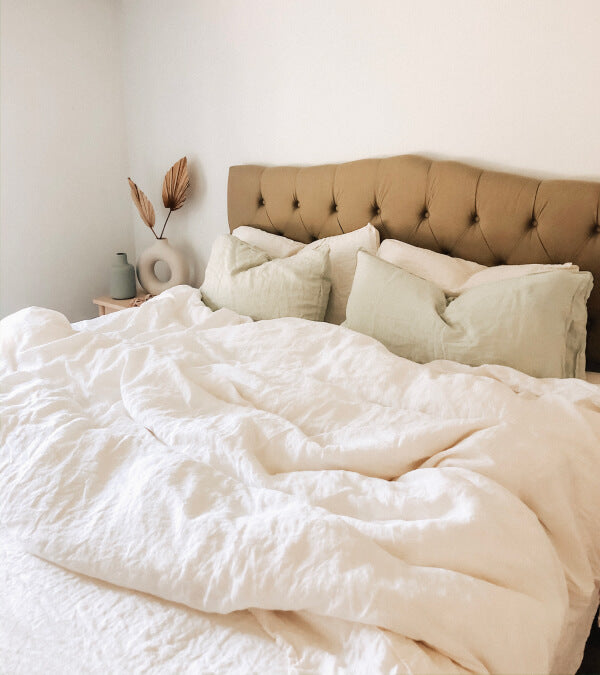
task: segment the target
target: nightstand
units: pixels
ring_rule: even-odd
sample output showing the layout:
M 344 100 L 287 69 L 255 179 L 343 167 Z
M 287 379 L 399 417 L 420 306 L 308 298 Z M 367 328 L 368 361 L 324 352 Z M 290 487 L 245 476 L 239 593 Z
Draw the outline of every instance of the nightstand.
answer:
M 143 300 L 148 295 L 145 293 L 139 293 L 135 298 L 120 300 L 113 299 L 109 296 L 101 296 L 93 299 L 93 303 L 98 306 L 98 315 L 101 316 L 132 307 L 133 302 L 138 299 Z

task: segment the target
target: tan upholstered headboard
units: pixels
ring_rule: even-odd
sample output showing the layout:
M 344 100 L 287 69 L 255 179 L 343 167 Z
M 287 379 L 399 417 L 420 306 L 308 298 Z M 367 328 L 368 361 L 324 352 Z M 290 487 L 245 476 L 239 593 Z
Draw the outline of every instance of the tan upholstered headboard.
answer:
M 539 180 L 506 173 L 493 172 L 450 161 L 435 161 L 419 156 L 406 155 L 382 159 L 370 159 L 334 165 L 295 167 L 234 166 L 229 169 L 228 212 L 230 231 L 241 225 L 253 226 L 303 242 L 354 230 L 370 222 L 379 229 L 382 239 L 391 237 L 415 245 L 478 262 L 485 265 L 572 262 L 593 273 L 595 284 L 588 305 L 588 369 L 600 370 L 600 183 L 569 180 Z

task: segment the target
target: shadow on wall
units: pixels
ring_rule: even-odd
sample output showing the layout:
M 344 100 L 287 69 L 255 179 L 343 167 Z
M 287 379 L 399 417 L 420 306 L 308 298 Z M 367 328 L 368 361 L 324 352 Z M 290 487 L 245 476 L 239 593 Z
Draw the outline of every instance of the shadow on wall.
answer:
M 198 287 L 201 283 L 200 275 L 202 270 L 206 267 L 206 262 L 200 252 L 194 251 L 194 247 L 192 239 L 190 236 L 191 227 L 195 229 L 202 225 L 196 221 L 193 215 L 194 207 L 200 205 L 202 199 L 206 193 L 206 175 L 201 165 L 192 154 L 192 158 L 188 163 L 188 168 L 190 179 L 190 189 L 188 194 L 188 198 L 191 208 L 186 215 L 185 223 L 180 231 L 182 235 L 177 241 L 185 257 L 189 267 L 189 284 L 194 287 Z

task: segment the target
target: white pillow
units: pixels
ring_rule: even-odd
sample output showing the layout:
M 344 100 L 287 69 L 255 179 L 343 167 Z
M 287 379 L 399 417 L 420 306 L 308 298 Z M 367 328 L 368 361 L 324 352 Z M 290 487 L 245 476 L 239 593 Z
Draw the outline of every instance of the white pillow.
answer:
M 257 228 L 242 226 L 235 229 L 233 235 L 242 240 L 265 251 L 271 258 L 288 257 L 297 253 L 304 248 L 314 249 L 324 246 L 328 246 L 330 252 L 331 276 L 331 288 L 325 321 L 335 324 L 340 324 L 346 319 L 346 307 L 352 286 L 356 265 L 357 252 L 361 248 L 375 255 L 379 246 L 379 231 L 369 223 L 364 227 L 354 231 L 317 240 L 307 245 L 292 240 L 285 237 L 265 232 Z
M 399 240 L 387 239 L 382 242 L 377 253 L 378 257 L 428 281 L 433 282 L 449 296 L 457 296 L 466 290 L 487 283 L 560 269 L 578 272 L 580 268 L 572 263 L 556 264 L 501 265 L 488 267 L 469 261 L 413 246 Z

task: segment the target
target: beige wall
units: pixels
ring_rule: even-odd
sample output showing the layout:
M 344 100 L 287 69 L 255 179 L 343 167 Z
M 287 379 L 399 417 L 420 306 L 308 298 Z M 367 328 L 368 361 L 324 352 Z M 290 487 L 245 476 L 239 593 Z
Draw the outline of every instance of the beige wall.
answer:
M 32 304 L 59 309 L 73 321 L 96 314 L 90 298 L 108 288 L 108 269 L 115 251 L 124 250 L 135 256 L 128 191 L 125 179 L 127 174 L 117 4 L 106 0 L 1 0 L 0 143 L 0 316 Z
M 193 192 L 190 202 L 169 221 L 170 238 L 189 249 L 201 273 L 215 235 L 226 230 L 226 183 L 230 163 L 308 164 L 414 152 L 463 160 L 532 174 L 600 178 L 600 62 L 598 46 L 600 3 L 596 0 L 289 0 L 218 0 L 123 0 L 125 94 L 130 169 L 156 204 L 160 204 L 160 179 L 170 163 L 186 152 L 191 162 Z M 151 237 L 133 212 L 137 248 L 151 243 Z

